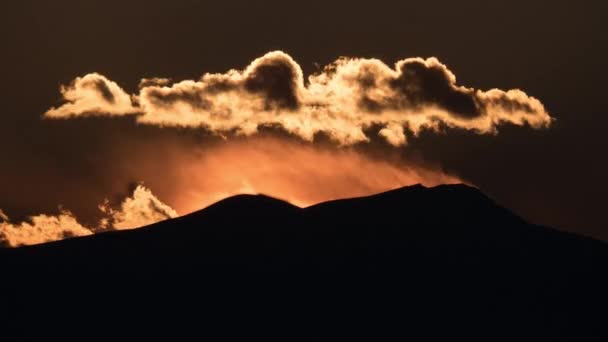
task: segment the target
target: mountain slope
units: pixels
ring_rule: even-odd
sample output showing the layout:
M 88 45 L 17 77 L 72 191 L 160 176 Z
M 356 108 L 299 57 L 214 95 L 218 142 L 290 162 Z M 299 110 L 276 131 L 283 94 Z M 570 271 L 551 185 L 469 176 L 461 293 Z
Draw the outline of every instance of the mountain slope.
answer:
M 413 331 L 438 338 L 452 337 L 451 331 L 424 327 L 449 327 L 467 332 L 501 332 L 489 340 L 499 340 L 502 335 L 521 339 L 521 334 L 540 339 L 578 339 L 582 336 L 596 337 L 602 335 L 608 284 L 608 247 L 601 242 L 529 224 L 496 204 L 477 189 L 462 185 L 445 185 L 432 188 L 413 186 L 366 197 L 333 201 L 302 209 L 266 196 L 241 195 L 226 199 L 198 212 L 136 230 L 112 232 L 29 247 L 0 250 L 0 266 L 5 277 L 3 293 L 27 293 L 31 301 L 31 285 L 50 284 L 83 283 L 104 301 L 93 301 L 96 308 L 107 308 L 105 294 L 112 293 L 109 303 L 120 303 L 137 298 L 146 304 L 153 297 L 162 308 L 143 309 L 146 305 L 134 309 L 134 316 L 146 317 L 147 309 L 160 315 L 183 310 L 184 303 L 197 303 L 206 308 L 217 295 L 225 301 L 256 301 L 256 305 L 278 307 L 285 313 L 302 313 L 313 310 L 315 316 L 383 326 L 382 330 L 345 330 L 349 339 L 377 339 L 381 332 L 387 337 L 412 336 Z M 90 314 L 89 308 L 68 300 L 53 305 L 73 305 Z M 399 327 L 406 322 L 403 314 L 415 329 L 406 334 Z M 347 328 L 341 324 L 330 329 L 334 332 Z M 283 322 L 286 318 L 279 314 L 271 319 Z M 283 300 L 294 304 L 285 308 Z
M 301 209 L 285 202 L 261 195 L 241 195 L 223 200 L 205 209 L 188 215 L 135 230 L 111 232 L 28 247 L 0 250 L 0 261 L 7 268 L 14 264 L 17 272 L 25 262 L 33 267 L 80 270 L 83 263 L 90 269 L 99 266 L 110 267 L 115 271 L 125 268 L 131 272 L 133 265 L 125 266 L 132 262 L 137 264 L 137 270 L 159 269 L 160 264 L 147 265 L 153 260 L 167 266 L 167 270 L 179 270 L 183 262 L 186 268 L 217 263 L 207 259 L 222 256 L 228 264 L 274 269 L 272 265 L 258 264 L 254 257 L 262 256 L 271 263 L 302 265 L 308 258 L 315 262 L 326 261 L 339 269 L 339 264 L 356 266 L 356 261 L 349 256 L 371 253 L 365 262 L 381 265 L 412 253 L 482 252 L 506 258 L 533 257 L 537 260 L 553 258 L 557 261 L 585 256 L 587 250 L 605 253 L 606 246 L 600 242 L 529 224 L 497 205 L 478 190 L 464 185 L 447 185 L 430 188 L 417 185 L 366 197 L 332 201 Z M 379 257 L 376 252 L 392 254 Z

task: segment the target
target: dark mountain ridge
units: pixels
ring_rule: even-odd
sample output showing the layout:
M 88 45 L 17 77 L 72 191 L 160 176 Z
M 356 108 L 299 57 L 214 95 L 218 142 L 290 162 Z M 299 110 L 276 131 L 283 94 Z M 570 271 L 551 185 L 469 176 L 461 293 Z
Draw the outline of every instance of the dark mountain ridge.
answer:
M 608 249 L 604 243 L 572 234 L 530 224 L 496 204 L 476 188 L 458 184 L 428 188 L 421 185 L 410 186 L 369 196 L 331 201 L 304 208 L 300 208 L 283 201 L 263 195 L 239 195 L 224 199 L 204 209 L 187 215 L 134 230 L 108 232 L 90 236 L 13 249 L 0 249 L 0 262 L 17 264 L 24 262 L 52 267 L 77 266 L 79 262 L 122 263 L 136 250 L 140 253 L 153 253 L 172 252 L 162 257 L 170 258 L 183 253 L 196 252 L 202 256 L 211 254 L 204 246 L 224 254 L 254 252 L 264 246 L 284 247 L 297 243 L 331 243 L 351 240 L 358 234 L 365 233 L 369 249 L 383 236 L 384 242 L 403 243 L 418 239 L 439 242 L 466 244 L 478 243 L 478 247 L 511 248 L 521 250 L 534 247 L 546 253 L 559 246 L 559 241 L 570 245 L 563 252 L 576 250 L 583 246 L 602 251 Z M 184 247 L 192 247 L 196 251 L 187 251 Z M 190 260 L 194 263 L 205 260 Z
M 165 316 L 167 306 L 171 312 L 181 311 L 184 303 L 209 303 L 210 298 L 243 302 L 255 301 L 257 306 L 279 308 L 281 312 L 301 315 L 311 310 L 315 316 L 358 324 L 382 324 L 382 330 L 351 330 L 345 336 L 352 340 L 412 336 L 413 330 L 406 334 L 399 327 L 407 321 L 417 327 L 416 332 L 443 338 L 452 336 L 450 332 L 435 327 L 467 329 L 473 321 L 477 332 L 499 332 L 513 338 L 530 337 L 555 340 L 602 336 L 608 283 L 608 246 L 602 242 L 530 224 L 496 204 L 478 189 L 463 185 L 446 185 L 429 188 L 418 185 L 365 197 L 332 201 L 303 208 L 263 195 L 240 195 L 223 200 L 201 211 L 139 229 L 104 233 L 34 246 L 0 250 L 0 265 L 4 278 L 5 293 L 22 293 L 36 284 L 84 283 L 101 298 L 93 301 L 95 310 L 127 300 L 139 303 L 133 313 L 146 318 L 146 310 Z M 116 283 L 138 289 L 134 292 L 111 291 Z M 92 309 L 67 300 L 53 305 L 73 305 L 90 314 Z M 143 305 L 154 297 L 155 309 Z M 271 318 L 286 323 L 282 314 Z M 489 340 L 500 340 L 502 335 L 495 335 Z M 285 308 L 283 300 L 292 304 Z

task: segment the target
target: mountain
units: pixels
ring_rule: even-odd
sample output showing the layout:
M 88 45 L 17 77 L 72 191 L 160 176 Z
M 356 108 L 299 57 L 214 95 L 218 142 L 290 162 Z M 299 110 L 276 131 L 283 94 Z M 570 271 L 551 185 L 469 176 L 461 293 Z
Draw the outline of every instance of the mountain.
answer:
M 463 185 L 445 185 L 429 188 L 417 185 L 366 197 L 332 201 L 302 208 L 262 195 L 241 195 L 225 199 L 201 211 L 135 230 L 110 232 L 33 246 L 0 250 L 0 265 L 3 277 L 0 293 L 9 294 L 5 312 L 12 327 L 31 323 L 31 312 L 46 308 L 68 307 L 86 317 L 122 317 L 133 324 L 144 321 L 150 334 L 149 322 L 166 325 L 178 316 L 180 324 L 210 313 L 215 320 L 191 322 L 187 327 L 217 327 L 225 336 L 251 337 L 250 333 L 276 333 L 288 340 L 380 340 L 422 336 L 426 339 L 462 338 L 490 340 L 576 340 L 606 337 L 608 278 L 608 246 L 602 242 L 530 224 L 501 207 L 477 189 Z M 230 321 L 232 328 L 218 328 Z M 268 317 L 261 312 L 270 309 Z

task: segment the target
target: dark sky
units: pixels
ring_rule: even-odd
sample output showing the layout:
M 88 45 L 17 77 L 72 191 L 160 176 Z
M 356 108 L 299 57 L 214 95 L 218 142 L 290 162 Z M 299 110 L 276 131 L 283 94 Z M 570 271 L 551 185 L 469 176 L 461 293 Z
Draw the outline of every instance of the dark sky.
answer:
M 376 57 L 390 64 L 406 57 L 437 57 L 457 75 L 459 83 L 479 89 L 518 88 L 541 100 L 556 121 L 548 131 L 504 126 L 496 137 L 456 131 L 443 135 L 427 134 L 413 140 L 405 153 L 418 153 L 479 186 L 502 204 L 531 221 L 608 239 L 608 227 L 605 215 L 608 167 L 604 130 L 607 125 L 604 64 L 608 56 L 606 15 L 608 8 L 604 1 L 391 1 L 385 0 L 365 1 L 169 1 L 57 0 L 6 2 L 0 3 L 0 55 L 2 106 L 0 121 L 0 207 L 9 212 L 36 213 L 56 207 L 57 203 L 76 205 L 65 198 L 83 191 L 78 182 L 66 182 L 70 175 L 101 189 L 113 186 L 95 160 L 107 156 L 124 142 L 116 127 L 102 120 L 68 124 L 41 120 L 41 114 L 60 102 L 59 85 L 90 72 L 100 72 L 134 93 L 141 77 L 169 77 L 176 80 L 196 78 L 205 72 L 223 72 L 230 68 L 243 67 L 266 52 L 279 49 L 288 53 L 309 73 L 341 56 Z M 145 140 L 149 131 L 126 125 L 120 128 Z M 164 135 L 156 140 L 172 138 Z

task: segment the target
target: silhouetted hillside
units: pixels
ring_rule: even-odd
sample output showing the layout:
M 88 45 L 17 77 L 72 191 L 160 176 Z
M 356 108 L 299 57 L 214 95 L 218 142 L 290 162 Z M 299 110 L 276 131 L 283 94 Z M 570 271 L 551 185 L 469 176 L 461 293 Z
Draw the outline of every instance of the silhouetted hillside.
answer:
M 228 336 L 249 336 L 242 328 L 251 324 L 258 333 L 286 331 L 285 339 L 350 340 L 403 339 L 407 337 L 446 338 L 474 337 L 489 340 L 580 340 L 581 336 L 601 338 L 606 331 L 608 280 L 608 248 L 604 243 L 528 223 L 497 205 L 477 189 L 462 185 L 447 185 L 431 188 L 412 186 L 368 197 L 332 201 L 302 209 L 266 196 L 241 195 L 226 199 L 195 213 L 135 230 L 111 232 L 23 248 L 0 250 L 0 263 L 4 277 L 3 292 L 13 295 L 9 321 L 18 326 L 26 322 L 31 311 L 20 304 L 52 300 L 49 307 L 68 306 L 94 318 L 106 313 L 136 322 L 155 322 L 168 325 L 176 315 L 188 322 L 196 316 L 182 317 L 189 310 L 222 317 L 236 325 L 221 331 Z M 223 317 L 226 304 L 235 309 Z M 309 325 L 306 317 L 321 321 Z M 258 310 L 272 310 L 269 317 Z M 216 326 L 213 319 L 203 325 Z

